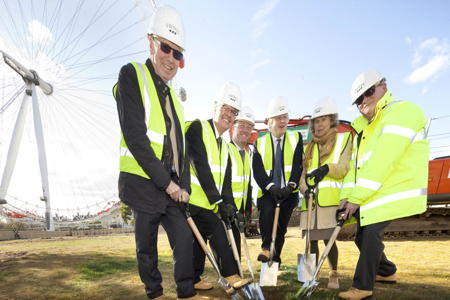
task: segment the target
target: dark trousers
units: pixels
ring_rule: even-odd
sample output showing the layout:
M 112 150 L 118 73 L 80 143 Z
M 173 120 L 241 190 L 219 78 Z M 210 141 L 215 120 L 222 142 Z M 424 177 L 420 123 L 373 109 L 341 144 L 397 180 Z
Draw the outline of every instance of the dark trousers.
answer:
M 227 238 L 225 229 L 222 222 L 212 211 L 193 205 L 189 205 L 191 216 L 195 223 L 205 242 L 209 242 L 214 254 L 222 276 L 227 277 L 238 273 L 237 267 L 234 261 L 233 255 Z M 200 276 L 204 273 L 205 259 L 205 254 L 197 240 L 194 244 L 194 254 L 193 258 L 194 270 L 194 284 L 201 280 Z
M 161 285 L 162 279 L 160 271 L 158 269 L 158 260 L 157 241 L 159 224 L 161 223 L 167 234 L 170 245 L 173 251 L 174 267 L 174 276 L 178 298 L 188 298 L 196 294 L 193 284 L 193 267 L 192 263 L 193 249 L 193 236 L 185 218 L 175 202 L 168 205 L 164 214 L 149 214 L 138 210 L 134 210 L 135 218 L 135 228 L 136 250 L 139 274 L 141 279 L 145 286 L 146 291 L 148 298 L 155 298 L 163 295 L 163 289 Z
M 257 199 L 257 206 L 260 212 L 259 219 L 259 223 L 262 239 L 262 244 L 261 248 L 264 249 L 269 250 L 272 239 L 272 230 L 276 203 L 267 192 L 262 197 Z M 298 197 L 298 193 L 293 193 L 284 201 L 280 204 L 280 212 L 277 229 L 275 243 L 275 253 L 273 259 L 273 261 L 281 263 L 281 253 L 284 243 L 288 225 L 293 209 L 298 206 L 299 199 Z
M 397 269 L 394 263 L 390 262 L 384 253 L 384 246 L 383 241 L 384 229 L 389 225 L 390 221 L 377 223 L 364 226 L 360 226 L 359 217 L 358 212 L 355 216 L 358 221 L 355 242 L 360 252 L 360 253 L 353 280 L 353 287 L 364 290 L 368 290 L 372 291 L 374 287 L 376 275 L 387 276 L 394 274 Z

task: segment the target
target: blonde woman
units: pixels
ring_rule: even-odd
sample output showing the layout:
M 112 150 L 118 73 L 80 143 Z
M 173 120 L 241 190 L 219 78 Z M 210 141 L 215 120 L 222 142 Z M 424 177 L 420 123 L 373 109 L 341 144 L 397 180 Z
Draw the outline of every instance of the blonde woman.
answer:
M 313 136 L 311 143 L 306 148 L 303 163 L 303 170 L 300 182 L 300 189 L 304 197 L 301 210 L 300 226 L 303 230 L 303 236 L 305 235 L 307 224 L 307 208 L 312 210 L 310 238 L 311 240 L 311 253 L 315 253 L 318 261 L 319 255 L 318 241 L 323 240 L 326 245 L 336 224 L 336 211 L 338 207 L 340 198 L 339 197 L 343 179 L 349 170 L 349 164 L 352 148 L 352 136 L 350 132 L 342 133 L 338 133 L 336 129 L 338 122 L 338 113 L 334 100 L 327 98 L 318 102 L 313 112 L 310 126 Z M 331 270 L 329 276 L 328 288 L 338 290 L 339 286 L 337 269 L 338 261 L 338 250 L 335 242 L 328 255 L 328 259 Z M 306 174 L 313 176 L 319 181 L 312 207 L 308 208 L 306 204 L 310 192 L 305 182 L 305 178 Z

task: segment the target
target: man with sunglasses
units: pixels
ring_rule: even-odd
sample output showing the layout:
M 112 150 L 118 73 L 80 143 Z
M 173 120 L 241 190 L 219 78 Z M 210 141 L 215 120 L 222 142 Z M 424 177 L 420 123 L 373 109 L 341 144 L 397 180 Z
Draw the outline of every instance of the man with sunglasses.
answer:
M 193 235 L 177 202 L 189 202 L 190 182 L 189 161 L 186 156 L 186 151 L 184 135 L 185 125 L 182 106 L 169 82 L 184 65 L 183 53 L 185 45 L 183 23 L 181 17 L 173 7 L 165 6 L 156 9 L 148 29 L 148 38 L 150 50 L 150 57 L 144 64 L 132 63 L 126 65 L 120 70 L 119 79 L 113 90 L 117 105 L 122 134 L 120 163 L 119 198 L 133 209 L 135 220 L 136 253 L 140 278 L 144 284 L 147 296 L 151 299 L 163 299 L 162 276 L 157 267 L 158 261 L 157 245 L 158 229 L 161 223 L 167 233 L 174 257 L 174 276 L 178 299 L 199 299 L 195 291 L 193 279 Z
M 254 178 L 259 187 L 258 193 L 257 206 L 260 212 L 259 221 L 262 239 L 261 251 L 258 256 L 258 261 L 267 262 L 270 260 L 270 246 L 272 238 L 272 231 L 276 205 L 280 204 L 280 212 L 276 235 L 275 246 L 275 252 L 273 257 L 273 261 L 281 264 L 281 253 L 284 243 L 288 224 L 293 210 L 298 204 L 299 200 L 298 189 L 298 185 L 302 171 L 303 142 L 301 133 L 287 130 L 289 119 L 289 115 L 288 102 L 282 97 L 276 97 L 270 102 L 267 115 L 269 131 L 266 135 L 258 138 L 256 142 L 252 165 Z
M 396 283 L 396 265 L 388 260 L 384 252 L 383 238 L 384 230 L 392 220 L 422 213 L 426 210 L 429 146 L 426 137 L 426 128 L 427 120 L 421 108 L 411 102 L 395 100 L 388 89 L 385 78 L 377 71 L 369 70 L 360 74 L 354 81 L 351 91 L 352 103 L 356 105 L 362 116 L 353 121 L 352 125 L 357 133 L 356 143 L 354 143 L 353 158 L 341 192 L 341 202 L 340 207 L 345 209 L 345 219 L 355 216 L 357 223 L 357 231 L 355 242 L 360 252 L 352 286 L 348 291 L 339 293 L 340 298 L 352 300 L 364 299 L 372 295 L 375 282 Z
M 190 123 L 186 134 L 191 162 L 191 197 L 189 203 L 190 213 L 204 239 L 209 242 L 216 255 L 218 264 L 222 275 L 234 289 L 239 289 L 250 282 L 239 277 L 238 272 L 222 221 L 231 223 L 236 212 L 231 185 L 231 165 L 228 146 L 222 135 L 232 126 L 241 107 L 241 95 L 240 88 L 232 82 L 227 82 L 220 89 L 214 105 L 214 115 L 212 119 L 202 121 L 197 119 Z M 205 262 L 205 254 L 199 244 L 194 242 L 194 281 L 196 290 L 206 290 L 214 288 L 212 284 L 201 280 L 200 276 L 203 274 Z M 219 219 L 216 213 L 220 215 Z

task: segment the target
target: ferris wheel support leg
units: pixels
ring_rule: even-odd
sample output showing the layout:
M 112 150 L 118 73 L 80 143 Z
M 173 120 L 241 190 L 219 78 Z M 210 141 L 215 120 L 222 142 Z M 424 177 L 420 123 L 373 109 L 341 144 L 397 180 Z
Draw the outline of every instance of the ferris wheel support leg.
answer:
M 43 130 L 38 100 L 34 83 L 32 83 L 31 86 L 32 92 L 33 114 L 35 134 L 36 138 L 39 158 L 39 162 L 43 194 L 41 198 L 42 201 L 45 201 L 46 207 L 45 215 L 46 221 L 46 229 L 50 231 L 54 231 L 54 225 L 51 210 L 49 188 L 48 171 L 44 139 Z
M 14 169 L 21 140 L 23 134 L 24 126 L 29 107 L 31 100 L 30 96 L 31 92 L 31 84 L 27 84 L 27 88 L 25 92 L 19 112 L 17 117 L 10 144 L 8 151 L 6 163 L 4 171 L 2 177 L 2 181 L 0 187 L 0 204 L 6 204 L 6 197 L 12 175 Z

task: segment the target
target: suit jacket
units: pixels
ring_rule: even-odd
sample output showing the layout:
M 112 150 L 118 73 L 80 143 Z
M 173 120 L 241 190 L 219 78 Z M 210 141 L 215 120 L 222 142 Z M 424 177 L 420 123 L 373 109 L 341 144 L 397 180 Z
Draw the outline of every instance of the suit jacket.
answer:
M 254 146 L 253 161 L 252 165 L 254 178 L 258 185 L 265 193 L 267 192 L 266 187 L 272 182 L 273 174 L 273 169 L 268 176 L 264 168 L 263 159 L 257 149 L 257 140 Z M 303 150 L 303 142 L 301 132 L 296 132 L 299 136 L 299 140 L 295 148 L 292 167 L 290 178 L 284 178 L 284 172 L 283 177 L 286 183 L 293 182 L 298 186 L 303 167 L 302 168 Z M 284 153 L 286 138 L 283 139 L 282 156 L 282 165 L 284 170 Z M 273 144 L 272 142 L 272 165 L 274 165 L 275 154 Z

